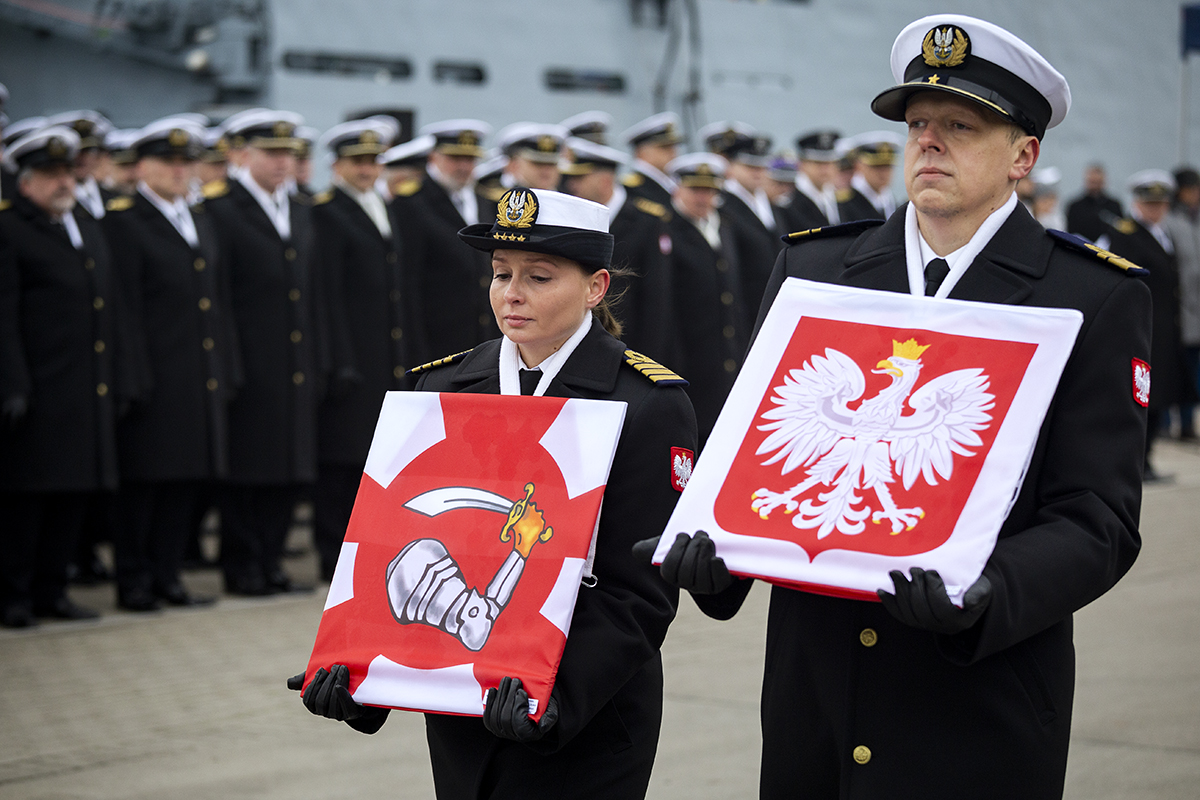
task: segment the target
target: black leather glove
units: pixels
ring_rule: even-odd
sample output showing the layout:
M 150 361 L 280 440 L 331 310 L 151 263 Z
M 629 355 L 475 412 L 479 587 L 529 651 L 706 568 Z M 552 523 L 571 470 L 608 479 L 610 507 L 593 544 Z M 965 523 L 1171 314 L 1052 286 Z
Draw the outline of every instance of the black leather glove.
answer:
M 501 680 L 499 688 L 488 689 L 483 717 L 484 726 L 493 734 L 499 737 L 519 742 L 533 742 L 542 738 L 558 721 L 558 705 L 555 696 L 551 694 L 541 719 L 536 723 L 530 718 L 528 706 L 529 698 L 519 679 L 506 676 Z
M 934 570 L 926 571 L 918 567 L 910 569 L 911 581 L 899 570 L 889 572 L 896 590 L 894 595 L 881 589 L 876 592 L 887 611 L 907 625 L 940 634 L 955 634 L 966 630 L 977 622 L 992 599 L 992 588 L 989 580 L 983 575 L 965 592 L 963 608 L 956 607 L 950 600 L 940 575 Z
M 679 533 L 660 566 L 662 577 L 669 584 L 696 594 L 704 595 L 721 593 L 732 584 L 733 578 L 722 559 L 716 556 L 715 545 L 704 531 L 697 531 L 695 535 L 690 537 L 685 533 Z M 650 561 L 658 544 L 658 537 L 637 542 L 632 549 L 634 557 L 645 562 Z
M 315 715 L 346 722 L 356 729 L 366 733 L 373 733 L 381 727 L 388 714 L 388 710 L 359 704 L 354 701 L 349 691 L 349 673 L 346 665 L 334 665 L 330 671 L 320 668 L 302 695 L 303 704 Z M 305 673 L 288 678 L 287 685 L 289 689 L 300 690 L 304 685 Z
M 9 427 L 15 428 L 24 419 L 28 412 L 29 402 L 27 397 L 23 395 L 14 395 L 5 399 L 0 406 L 0 414 Z

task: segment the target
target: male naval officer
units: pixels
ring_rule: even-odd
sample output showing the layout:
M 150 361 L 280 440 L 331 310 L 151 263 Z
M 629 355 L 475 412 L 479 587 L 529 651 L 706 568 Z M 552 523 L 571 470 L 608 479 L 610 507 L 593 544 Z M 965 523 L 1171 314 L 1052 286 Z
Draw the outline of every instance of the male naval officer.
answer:
M 117 336 L 119 305 L 110 252 L 99 223 L 86 212 L 76 212 L 74 165 L 80 142 L 77 132 L 65 126 L 49 126 L 28 133 L 5 148 L 5 166 L 17 175 L 17 195 L 0 203 L 0 555 L 0 607 L 3 625 L 22 628 L 36 624 L 36 616 L 86 620 L 99 615 L 68 600 L 66 593 L 69 562 L 87 513 L 101 491 L 117 489 L 115 426 L 119 392 L 124 403 L 134 379 Z
M 501 182 L 505 190 L 517 187 L 557 190 L 560 178 L 558 166 L 562 145 L 568 135 L 567 129 L 559 125 L 524 122 L 519 122 L 508 126 L 497 133 L 496 143 L 503 154 L 509 157 Z M 483 220 L 491 216 L 484 215 Z
M 836 179 L 841 155 L 837 146 L 841 134 L 832 130 L 820 130 L 801 135 L 797 140 L 799 160 L 794 190 L 787 208 L 788 228 L 793 232 L 806 230 L 840 222 L 837 205 Z
M 64 125 L 76 131 L 80 138 L 80 146 L 75 160 L 76 198 L 80 207 L 95 219 L 102 219 L 105 214 L 105 203 L 116 194 L 103 189 L 99 185 L 96 174 L 105 150 L 105 137 L 113 128 L 112 122 L 97 112 L 90 110 L 79 110 L 54 115 L 46 120 L 46 125 Z
M 967 591 L 963 608 L 951 604 L 937 572 L 892 572 L 892 591 L 879 590 L 880 605 L 773 587 L 768 625 L 762 707 L 761 797 L 862 798 L 898 797 L 1059 798 L 1064 788 L 1074 681 L 1072 613 L 1112 588 L 1137 556 L 1146 398 L 1132 388 L 1132 370 L 1150 357 L 1150 297 L 1144 284 L 1127 276 L 1117 259 L 1065 234 L 1048 234 L 1017 202 L 1013 188 L 1036 164 L 1043 133 L 1063 120 L 1070 103 L 1068 83 L 1041 55 L 1008 31 L 972 17 L 945 14 L 920 19 L 903 30 L 892 47 L 892 71 L 899 84 L 875 97 L 871 108 L 883 118 L 908 123 L 904 168 L 910 204 L 886 222 L 859 222 L 796 236 L 777 262 L 767 298 L 790 276 L 850 286 L 986 302 L 1079 309 L 1085 319 L 1036 443 L 1021 489 L 979 581 Z M 738 611 L 751 582 L 731 579 L 707 536 L 680 534 L 662 567 L 668 580 L 690 590 L 708 615 L 725 619 Z
M 844 222 L 866 219 L 887 220 L 898 206 L 890 188 L 898 155 L 903 147 L 903 138 L 889 131 L 874 131 L 855 136 L 842 143 L 847 146 L 854 165 L 854 173 L 849 187 L 838 195 L 838 207 L 840 219 Z
M 622 184 L 632 195 L 646 198 L 665 206 L 670 206 L 675 185 L 666 172 L 667 164 L 678 156 L 678 147 L 684 140 L 681 133 L 679 116 L 672 112 L 662 112 L 640 121 L 624 131 L 621 138 L 632 151 L 634 157 L 630 172 L 622 179 Z

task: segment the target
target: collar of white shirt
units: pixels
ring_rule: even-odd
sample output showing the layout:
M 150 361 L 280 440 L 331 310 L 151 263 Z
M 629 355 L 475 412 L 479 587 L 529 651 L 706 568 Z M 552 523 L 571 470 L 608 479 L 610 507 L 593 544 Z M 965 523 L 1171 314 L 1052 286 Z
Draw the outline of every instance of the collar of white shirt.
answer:
M 657 168 L 641 159 L 635 159 L 632 165 L 633 170 L 640 173 L 653 180 L 669 193 L 672 193 L 676 187 L 676 182 Z
M 198 237 L 195 226 L 186 202 L 182 197 L 178 198 L 173 202 L 169 202 L 157 194 L 144 182 L 139 182 L 138 191 L 160 211 L 167 220 L 185 240 L 193 247 L 198 246 Z
M 381 196 L 373 187 L 365 191 L 359 191 L 342 178 L 335 175 L 332 180 L 333 184 L 344 192 L 359 205 L 371 220 L 383 237 L 391 237 L 391 229 L 386 207 Z
M 619 184 L 615 184 L 613 188 L 613 193 L 607 204 L 609 211 L 609 216 L 610 224 L 615 219 L 626 202 L 628 198 L 628 194 L 624 187 Z
M 588 309 L 581 324 L 568 340 L 554 353 L 543 361 L 537 367 L 542 373 L 533 396 L 543 396 L 549 385 L 557 375 L 566 361 L 586 336 L 592 324 L 594 314 Z M 499 357 L 500 395 L 521 395 L 519 371 L 528 368 L 521 357 L 517 345 L 507 337 L 502 337 Z
M 985 219 L 967 244 L 944 256 L 950 270 L 934 297 L 945 298 L 984 248 L 1016 208 L 1017 199 L 1014 191 L 1005 202 Z M 928 262 L 939 257 L 928 244 L 919 230 L 914 203 L 909 202 L 906 210 L 905 229 L 906 262 L 911 294 L 918 296 L 925 296 L 925 284 L 924 269 Z
M 269 193 L 258 184 L 251 176 L 248 170 L 240 170 L 236 176 L 237 180 L 246 188 L 263 209 L 283 240 L 290 239 L 290 214 L 289 197 L 286 183 L 282 184 L 273 192 Z

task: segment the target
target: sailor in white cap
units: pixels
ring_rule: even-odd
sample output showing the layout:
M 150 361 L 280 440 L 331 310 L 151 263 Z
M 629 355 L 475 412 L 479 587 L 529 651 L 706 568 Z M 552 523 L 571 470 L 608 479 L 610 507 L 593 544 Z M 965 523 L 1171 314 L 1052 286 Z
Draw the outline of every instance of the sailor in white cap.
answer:
M 385 199 L 391 200 L 396 197 L 410 197 L 418 191 L 427 175 L 428 160 L 436 143 L 436 138 L 430 134 L 420 135 L 409 141 L 391 147 L 376 158 L 383 171 L 375 187 Z
M 505 191 L 502 181 L 504 170 L 509 161 L 509 157 L 495 148 L 486 152 L 472 172 L 472 179 L 479 195 L 494 204 Z
M 113 128 L 112 123 L 100 113 L 90 110 L 79 110 L 57 114 L 47 118 L 46 125 L 65 125 L 75 130 L 80 135 L 80 145 L 75 164 L 76 197 L 83 209 L 97 219 L 103 219 L 105 202 L 116 195 L 101 188 L 98 182 L 98 174 L 102 167 L 105 137 Z
M 420 133 L 433 136 L 435 141 L 427 166 L 428 175 L 433 181 L 416 199 L 459 227 L 480 222 L 481 200 L 476 196 L 471 176 L 473 169 L 484 152 L 482 142 L 491 132 L 491 127 L 482 121 L 471 119 L 454 119 L 430 124 L 422 127 Z M 458 216 L 458 220 L 449 220 L 449 215 L 441 194 L 445 194 Z
M 786 208 L 787 226 L 789 231 L 804 230 L 841 222 L 837 206 L 837 191 L 838 163 L 843 155 L 837 146 L 841 136 L 836 130 L 823 129 L 808 132 L 799 136 L 796 141 L 798 156 L 798 170 L 795 181 L 795 189 Z
M 1071 614 L 1107 591 L 1131 566 L 1137 554 L 1146 411 L 1150 398 L 1150 294 L 1130 263 L 1066 233 L 1045 231 L 1016 200 L 1014 186 L 1036 166 L 1042 135 L 1066 116 L 1070 95 L 1066 81 L 1039 53 L 1007 30 L 968 16 L 941 14 L 921 19 L 901 31 L 892 51 L 895 86 L 878 95 L 871 107 L 882 117 L 907 123 L 904 172 L 910 203 L 885 221 L 867 220 L 792 235 L 768 286 L 766 306 L 787 276 L 924 297 L 1077 309 L 1083 326 L 1056 390 L 1021 486 L 980 578 L 955 606 L 936 571 L 893 572 L 877 603 L 827 597 L 782 587 L 772 589 L 762 701 L 762 763 L 759 791 L 762 798 L 876 798 L 885 797 L 1060 798 L 1066 771 L 1075 667 Z M 719 619 L 735 614 L 753 581 L 730 578 L 710 539 L 681 534 L 661 567 L 668 580 L 691 590 L 702 610 Z
M 240 150 L 241 166 L 228 181 L 206 186 L 204 208 L 216 225 L 231 277 L 231 306 L 244 367 L 244 381 L 230 407 L 230 476 L 223 486 L 221 502 L 222 528 L 221 560 L 227 592 L 252 597 L 307 588 L 294 584 L 282 566 L 283 544 L 297 497 L 305 495 L 316 476 L 316 409 L 320 377 L 317 334 L 320 296 L 309 200 L 288 195 L 287 182 L 294 168 L 300 117 L 290 112 L 255 109 L 232 118 L 225 124 L 232 151 Z
M 629 172 L 621 182 L 633 194 L 644 197 L 665 206 L 670 206 L 674 184 L 666 172 L 667 164 L 678 156 L 678 146 L 684 142 L 679 117 L 673 112 L 662 112 L 642 120 L 625 130 L 620 138 L 631 149 L 634 158 Z
M 517 187 L 548 189 L 557 189 L 559 179 L 558 164 L 562 145 L 568 135 L 568 130 L 559 125 L 519 122 L 503 128 L 497 135 L 496 144 L 509 159 L 501 183 L 506 189 Z
M 519 188 L 506 191 L 495 218 L 461 230 L 462 242 L 487 254 L 491 268 L 489 303 L 503 335 L 458 354 L 413 369 L 417 390 L 607 400 L 628 405 L 609 477 L 597 535 L 590 587 L 580 591 L 547 709 L 536 723 L 529 715 L 529 701 L 520 674 L 505 675 L 485 693 L 482 717 L 428 714 L 426 720 L 435 789 L 439 797 L 606 797 L 636 800 L 646 795 L 659 734 L 662 698 L 662 668 L 659 649 L 674 613 L 676 598 L 654 569 L 633 561 L 630 545 L 665 526 L 681 487 L 671 468 L 690 468 L 696 445 L 694 420 L 682 378 L 618 340 L 619 326 L 605 307 L 613 245 L 606 206 L 553 191 Z M 340 720 L 365 733 L 377 732 L 390 712 L 356 704 L 350 694 L 345 666 L 322 664 L 302 697 L 311 713 Z M 511 448 L 539 446 L 511 436 Z M 303 687 L 304 674 L 289 680 L 291 688 Z M 417 554 L 415 558 L 433 562 L 439 554 Z M 617 725 L 619 746 L 610 746 Z
M 621 266 L 613 273 L 612 295 L 617 298 L 613 311 L 622 324 L 624 341 L 632 348 L 669 364 L 676 363 L 679 344 L 674 318 L 674 304 L 669 261 L 671 245 L 666 225 L 672 214 L 669 209 L 643 197 L 633 197 L 616 180 L 616 173 L 630 160 L 623 152 L 587 139 L 572 137 L 565 142 L 565 156 L 560 165 L 564 192 L 607 206 L 610 216 L 610 231 L 614 238 L 613 263 Z
M 100 222 L 76 207 L 74 166 L 81 139 L 71 127 L 57 125 L 36 129 L 10 143 L 3 156 L 5 167 L 18 176 L 15 196 L 0 201 L 0 272 L 4 285 L 0 296 L 0 423 L 6 430 L 0 469 L 0 548 L 5 566 L 0 572 L 0 622 L 9 628 L 37 625 L 37 616 L 86 620 L 99 615 L 74 603 L 66 596 L 67 572 L 87 511 L 103 492 L 117 489 L 115 430 L 118 402 L 127 400 L 135 387 L 120 379 L 137 374 L 125 351 L 114 343 L 119 324 L 118 278 Z
M 378 161 L 393 134 L 390 126 L 375 117 L 337 124 L 322 135 L 317 147 L 333 156 L 331 188 L 314 196 L 312 218 L 324 276 L 324 298 L 330 347 L 329 385 L 318 413 L 319 458 L 313 495 L 314 513 L 313 535 L 322 580 L 331 581 L 370 445 L 378 409 L 387 391 L 401 389 L 404 371 L 413 365 L 406 352 L 411 336 L 408 310 L 416 299 L 409 296 L 398 231 L 375 184 L 384 168 Z
M 846 222 L 862 219 L 887 219 L 896 210 L 897 204 L 891 189 L 895 166 L 903 153 L 904 138 L 893 131 L 881 131 L 868 132 L 849 137 L 842 142 L 854 164 L 854 174 L 847 190 L 838 196 L 839 218 Z
M 612 115 L 598 110 L 592 110 L 573 115 L 558 124 L 566 129 L 569 137 L 580 138 L 602 145 L 607 145 L 607 134 L 613 123 Z

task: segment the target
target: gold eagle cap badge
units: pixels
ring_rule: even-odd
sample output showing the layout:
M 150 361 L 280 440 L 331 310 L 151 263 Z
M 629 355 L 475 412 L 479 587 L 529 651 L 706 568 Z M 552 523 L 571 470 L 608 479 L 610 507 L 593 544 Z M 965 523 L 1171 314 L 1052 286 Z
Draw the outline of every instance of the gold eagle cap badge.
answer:
M 922 50 L 924 61 L 927 65 L 938 68 L 956 67 L 962 64 L 970 52 L 970 41 L 965 31 L 955 26 L 934 27 L 926 35 L 923 41 Z
M 534 193 L 524 188 L 514 188 L 502 195 L 498 203 L 497 224 L 506 228 L 530 228 L 536 220 L 538 211 L 538 203 Z
M 176 128 L 171 130 L 167 136 L 168 144 L 172 147 L 183 147 L 187 145 L 190 139 L 189 135 L 184 130 Z

